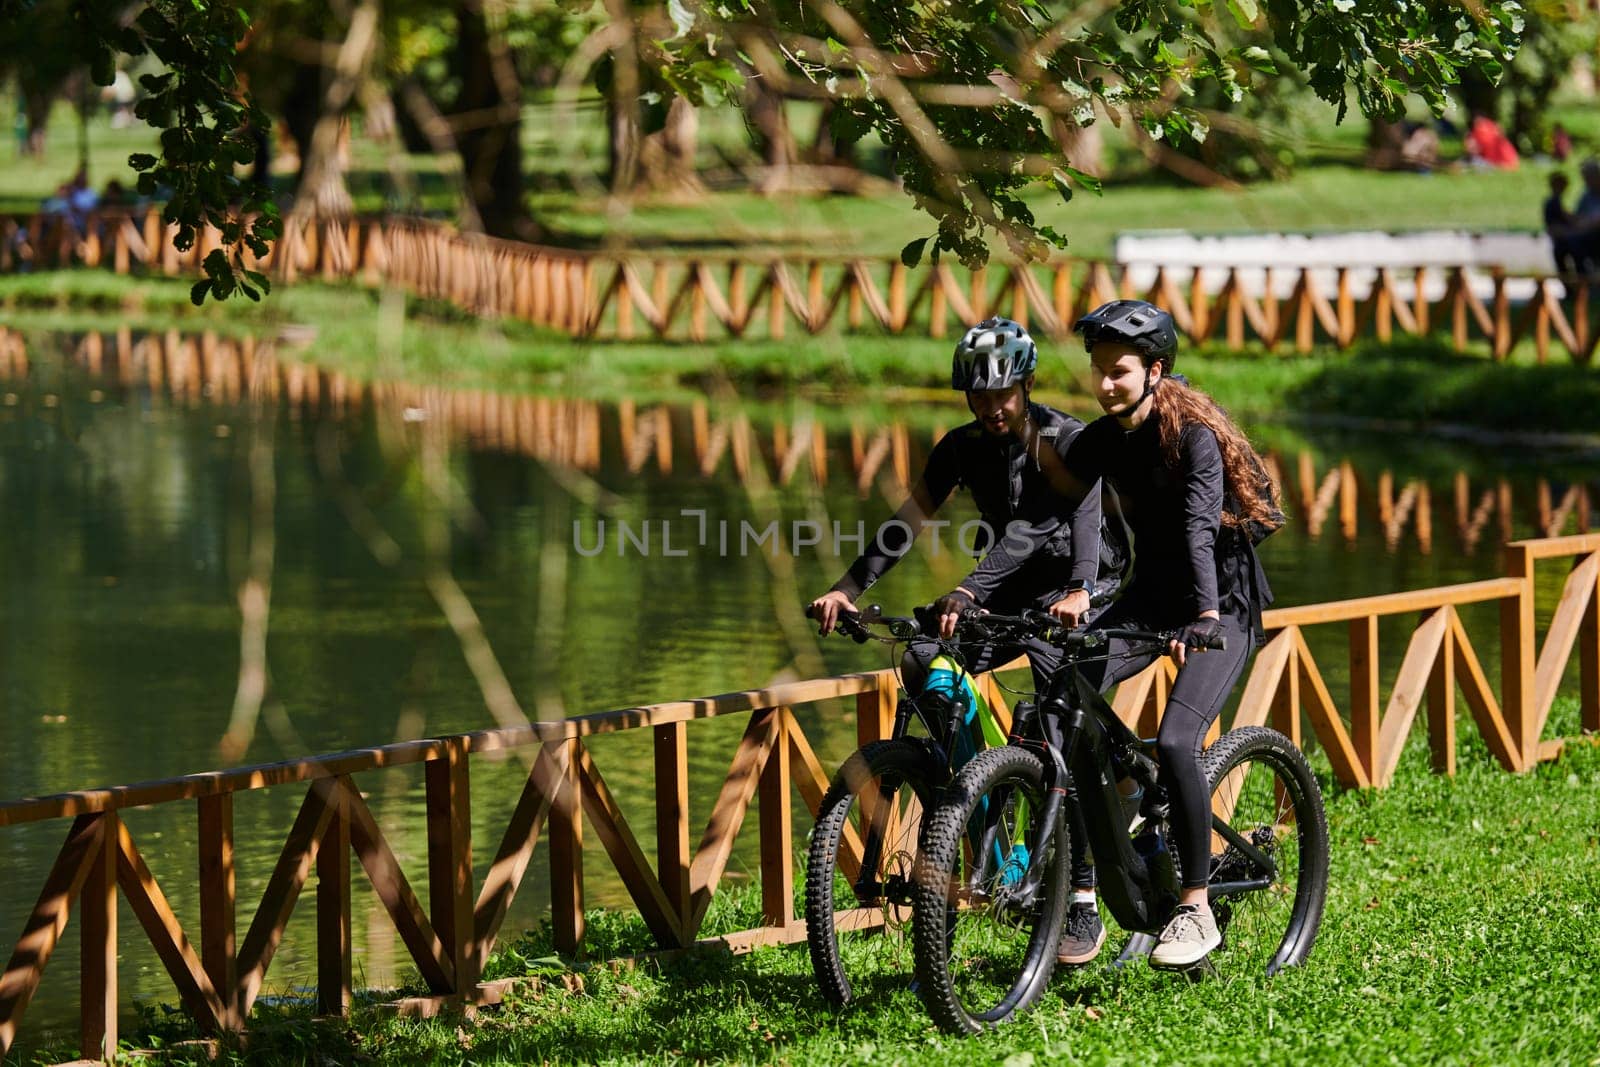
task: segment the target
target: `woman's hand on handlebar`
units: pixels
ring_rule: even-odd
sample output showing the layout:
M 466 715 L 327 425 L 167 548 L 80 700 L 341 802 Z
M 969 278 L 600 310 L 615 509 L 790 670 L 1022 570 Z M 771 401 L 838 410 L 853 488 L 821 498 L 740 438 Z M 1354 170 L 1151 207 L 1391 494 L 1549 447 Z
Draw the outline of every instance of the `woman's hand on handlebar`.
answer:
M 941 597 L 934 605 L 934 612 L 937 618 L 940 637 L 946 639 L 952 638 L 963 615 L 976 609 L 977 605 L 974 597 L 965 588 L 959 588 Z
M 825 636 L 834 629 L 842 613 L 857 613 L 858 609 L 852 599 L 840 591 L 832 590 L 811 602 L 807 610 L 808 615 L 819 623 L 819 635 Z
M 1091 606 L 1090 594 L 1084 590 L 1074 590 L 1065 597 L 1051 604 L 1048 609 L 1049 614 L 1064 626 L 1070 629 L 1076 627 L 1082 623 Z
M 1168 653 L 1179 668 L 1183 667 L 1190 649 L 1204 651 L 1213 644 L 1221 633 L 1221 628 L 1218 613 L 1214 611 L 1209 611 L 1202 614 L 1199 618 L 1183 627 L 1169 644 Z

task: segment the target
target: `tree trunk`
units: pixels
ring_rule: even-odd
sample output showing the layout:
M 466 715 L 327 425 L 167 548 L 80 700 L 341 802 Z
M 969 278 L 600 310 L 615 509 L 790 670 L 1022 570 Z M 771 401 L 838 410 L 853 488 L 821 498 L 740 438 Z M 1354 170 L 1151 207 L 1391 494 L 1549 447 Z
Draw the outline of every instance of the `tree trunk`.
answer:
M 745 105 L 746 111 L 758 134 L 757 138 L 765 166 L 764 175 L 756 182 L 756 191 L 766 196 L 775 195 L 790 186 L 789 169 L 796 159 L 796 147 L 781 98 L 767 91 L 755 79 L 746 82 Z
M 696 170 L 698 115 L 692 104 L 684 97 L 674 97 L 669 104 L 663 129 L 645 137 L 640 148 L 640 167 L 645 185 L 656 191 L 684 195 L 697 195 L 705 192 Z
M 630 110 L 618 108 L 612 96 L 607 96 L 604 108 L 608 134 L 607 167 L 605 181 L 612 193 L 621 195 L 632 191 L 637 182 L 640 144 L 637 109 Z
M 832 118 L 836 105 L 833 100 L 823 102 L 810 153 L 810 161 L 820 166 L 831 166 L 858 167 L 856 143 L 843 141 L 835 136 L 832 129 Z
M 521 85 L 505 42 L 492 34 L 482 0 L 461 0 L 456 9 L 458 28 L 455 57 L 462 88 L 452 111 L 467 191 L 488 234 L 517 239 L 533 239 L 539 233 L 524 204 L 524 180 L 521 157 Z

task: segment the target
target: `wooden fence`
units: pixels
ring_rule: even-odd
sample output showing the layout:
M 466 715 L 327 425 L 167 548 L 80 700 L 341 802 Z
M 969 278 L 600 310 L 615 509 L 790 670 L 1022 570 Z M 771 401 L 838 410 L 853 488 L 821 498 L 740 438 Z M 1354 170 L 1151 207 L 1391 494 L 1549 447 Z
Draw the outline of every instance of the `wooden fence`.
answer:
M 208 1032 L 243 1029 L 303 889 L 316 871 L 317 1007 L 325 1013 L 344 1012 L 352 998 L 351 871 L 355 859 L 432 993 L 402 1006 L 425 1012 L 453 1002 L 494 1002 L 509 983 L 478 980 L 541 837 L 549 854 L 553 929 L 559 950 L 576 954 L 584 943 L 584 865 L 599 859 L 615 868 L 658 945 L 671 949 L 695 944 L 752 804 L 756 806 L 764 925 L 716 939 L 734 950 L 801 940 L 805 929 L 792 910 L 796 874 L 793 797 L 814 813 L 829 779 L 793 710 L 819 702 L 854 697 L 858 737 L 865 742 L 885 735 L 896 698 L 894 673 L 882 670 L 292 761 L 0 804 L 0 828 L 47 820 L 68 821 L 63 843 L 0 981 L 0 1049 L 10 1049 L 30 1000 L 74 910 L 82 931 L 79 986 L 82 1054 L 94 1060 L 115 1047 L 119 1006 L 117 900 L 123 894 L 186 1007 Z M 1600 731 L 1600 534 L 1510 543 L 1503 578 L 1342 602 L 1274 610 L 1265 619 L 1273 635 L 1257 656 L 1232 725 L 1270 723 L 1299 742 L 1307 722 L 1342 785 L 1355 788 L 1385 788 L 1423 706 L 1436 770 L 1455 771 L 1455 699 L 1459 691 L 1496 760 L 1518 772 L 1559 754 L 1562 741 L 1543 738 L 1550 710 L 1575 647 L 1580 660 L 1581 727 Z M 120 813 L 160 804 L 194 804 L 200 891 L 198 943 L 179 921 Z M 299 786 L 306 791 L 265 890 L 242 929 L 234 876 L 233 798 L 249 791 Z M 428 906 L 426 910 L 351 775 L 420 764 L 425 768 Z M 654 749 L 654 862 L 609 787 L 586 742 L 597 735 L 649 729 Z M 474 880 L 471 757 L 527 749 L 532 766 L 484 879 Z M 689 817 L 689 726 L 696 721 L 742 715 L 747 724 L 696 847 Z M 1153 732 L 1174 674 L 1164 660 L 1118 688 L 1114 707 L 1143 733 Z M 1345 627 L 1352 692 L 1344 708 L 1335 702 L 1303 632 L 1313 626 Z M 1476 634 L 1476 642 L 1498 639 L 1503 666 L 1498 691 L 1492 686 L 1458 608 L 1479 603 L 1498 605 L 1498 634 Z M 1543 642 L 1535 631 L 1535 566 L 1551 560 L 1574 561 Z M 1399 675 L 1387 687 L 1380 675 L 1380 620 L 1403 618 L 1410 633 Z M 1003 713 L 1006 704 L 991 675 L 982 684 Z M 866 910 L 846 918 L 868 925 L 878 917 Z
M 1359 341 L 1443 334 L 1457 352 L 1482 343 L 1498 361 L 1527 339 L 1541 364 L 1556 352 L 1588 366 L 1600 338 L 1591 320 L 1591 285 L 1583 279 L 1494 274 L 1488 299 L 1476 293 L 1467 267 L 1384 267 L 1359 299 L 1355 279 L 1369 272 L 1357 265 L 1337 269 L 1326 283 L 1327 268 L 1269 267 L 1261 290 L 1247 280 L 1260 272 L 1230 267 L 1216 292 L 1199 266 L 1162 266 L 1145 286 L 1120 264 L 1089 260 L 997 265 L 970 271 L 948 261 L 911 270 L 897 260 L 861 257 L 775 256 L 625 257 L 538 246 L 461 233 L 435 221 L 368 216 L 339 222 L 287 218 L 283 237 L 260 266 L 289 281 L 302 276 L 355 279 L 369 285 L 392 285 L 484 316 L 520 320 L 585 338 L 705 340 L 714 336 L 783 338 L 791 327 L 812 335 L 834 330 L 938 338 L 991 314 L 1005 314 L 1052 338 L 1063 339 L 1078 316 L 1107 299 L 1142 296 L 1169 308 L 1189 343 L 1217 340 L 1234 349 L 1256 341 L 1271 350 L 1309 351 L 1318 342 L 1344 349 Z M 188 252 L 178 253 L 157 212 L 92 214 L 80 224 L 60 216 L 0 217 L 0 273 L 71 265 L 192 275 L 219 237 L 208 229 Z

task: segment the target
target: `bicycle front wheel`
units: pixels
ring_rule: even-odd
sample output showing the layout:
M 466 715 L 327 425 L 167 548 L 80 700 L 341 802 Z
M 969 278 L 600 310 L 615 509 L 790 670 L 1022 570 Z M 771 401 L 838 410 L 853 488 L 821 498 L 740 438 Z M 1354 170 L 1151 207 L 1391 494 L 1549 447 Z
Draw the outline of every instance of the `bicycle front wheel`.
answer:
M 1211 791 L 1212 815 L 1210 892 L 1213 911 L 1225 940 L 1216 962 L 1232 970 L 1271 973 L 1304 961 L 1315 942 L 1325 903 L 1329 865 L 1328 833 L 1320 790 L 1303 754 L 1281 733 L 1258 726 L 1229 731 L 1204 753 L 1202 765 Z
M 1030 855 L 1029 842 L 1038 838 L 1033 825 L 1045 802 L 1044 768 L 1038 756 L 1020 747 L 1007 746 L 980 753 L 958 774 L 925 826 L 918 866 L 913 940 L 919 994 L 937 1023 L 951 1033 L 975 1033 L 996 1026 L 1031 1006 L 1043 991 L 1056 965 L 1056 948 L 1069 897 L 1065 819 L 1047 836 L 1039 856 Z
M 812 968 L 825 1001 L 842 1008 L 858 996 L 865 979 L 886 974 L 893 981 L 911 967 L 911 950 L 903 930 L 911 918 L 913 889 L 912 877 L 922 816 L 931 806 L 943 763 L 928 745 L 916 739 L 904 738 L 869 743 L 846 760 L 822 800 L 812 835 L 806 873 L 805 915 Z

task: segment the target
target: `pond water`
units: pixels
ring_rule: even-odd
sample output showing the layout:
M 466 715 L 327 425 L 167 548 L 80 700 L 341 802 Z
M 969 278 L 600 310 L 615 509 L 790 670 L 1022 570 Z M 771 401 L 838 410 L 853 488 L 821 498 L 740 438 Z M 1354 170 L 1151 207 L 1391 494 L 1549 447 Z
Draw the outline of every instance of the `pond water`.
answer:
M 887 665 L 883 651 L 816 637 L 800 618 L 801 603 L 826 589 L 857 549 L 848 537 L 885 519 L 939 434 L 965 419 L 958 398 L 947 394 L 855 408 L 804 400 L 493 397 L 395 385 L 367 388 L 301 367 L 275 369 L 251 346 L 213 339 L 114 331 L 102 336 L 0 333 L 0 744 L 0 799 L 164 777 L 498 725 L 482 684 L 485 647 L 523 714 L 551 718 Z M 1592 456 L 1466 446 L 1413 435 L 1320 432 L 1250 425 L 1282 478 L 1292 524 L 1262 548 L 1282 606 L 1498 576 L 1503 539 L 1588 528 L 1600 481 Z M 304 791 L 293 785 L 241 796 L 236 813 L 241 935 Z M 185 925 L 195 922 L 193 806 L 169 805 L 127 814 L 128 824 Z M 67 826 L 57 821 L 1 831 L 0 932 L 18 933 Z M 395 770 L 357 779 L 423 899 L 427 899 L 420 771 Z M 963 497 L 938 552 L 924 544 L 872 592 L 895 612 L 951 587 L 971 563 L 953 542 L 972 512 Z M 649 736 L 599 738 L 592 750 L 642 843 L 654 840 Z M 481 876 L 527 772 L 517 761 L 473 761 L 474 854 Z M 241 665 L 240 584 L 253 574 L 268 583 L 265 702 L 236 704 Z M 356 876 L 358 983 L 379 984 L 404 971 L 405 952 Z M 691 728 L 692 811 L 704 819 L 743 725 L 736 717 Z M 74 923 L 47 973 L 27 1030 L 71 1023 L 77 958 Z M 268 979 L 272 991 L 314 980 L 314 893 L 307 891 Z M 124 909 L 121 982 L 132 994 L 171 1001 L 173 993 L 131 914 Z M 832 705 L 802 715 L 808 736 L 829 768 L 854 746 L 854 721 Z M 541 847 L 506 929 L 537 923 L 549 904 Z M 586 874 L 590 903 L 624 903 L 627 897 L 598 851 Z M 1341 692 L 1344 631 L 1313 636 L 1333 690 Z M 755 871 L 754 834 L 747 831 L 729 869 L 735 879 Z M 445 613 L 445 603 L 470 604 L 471 625 Z M 1389 639 L 1384 658 L 1397 664 L 1405 641 Z M 1479 647 L 1493 677 L 1497 641 Z

